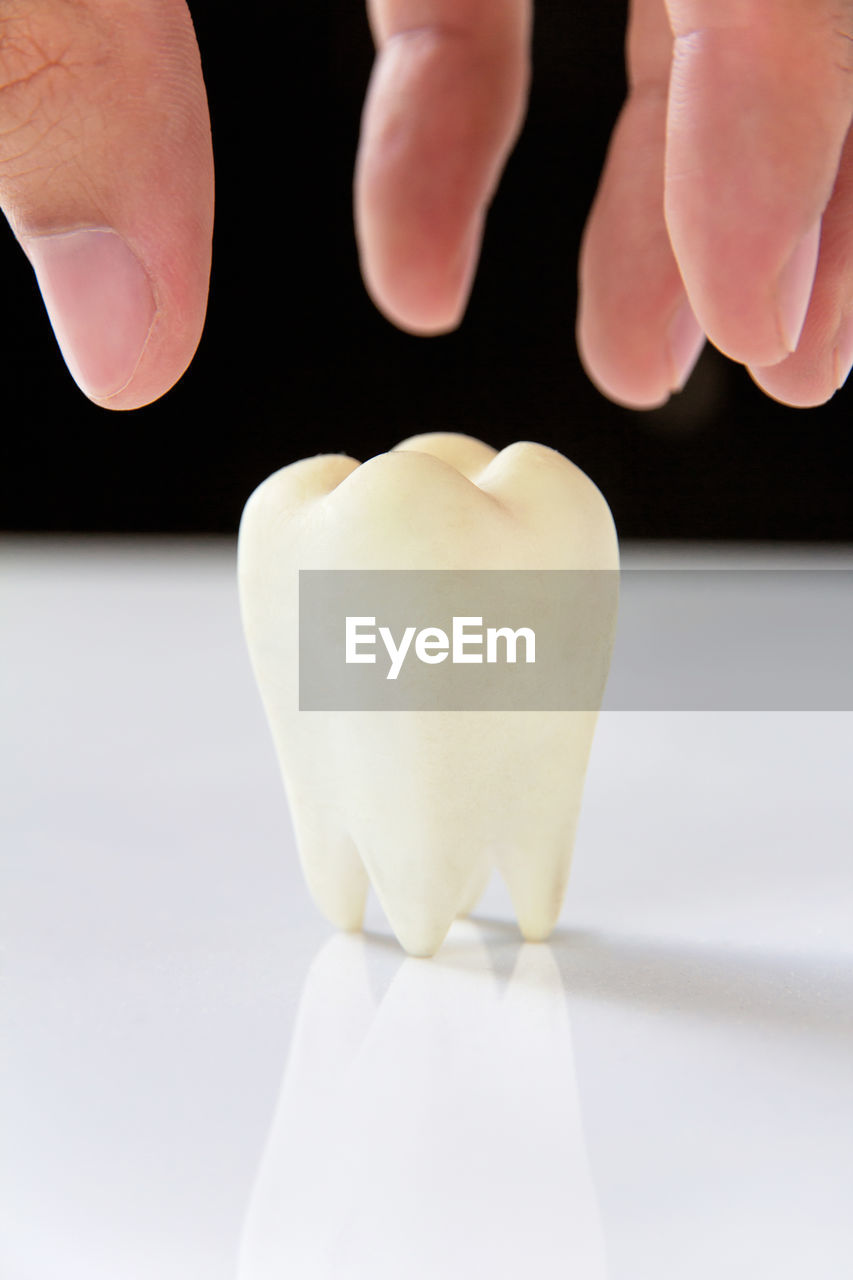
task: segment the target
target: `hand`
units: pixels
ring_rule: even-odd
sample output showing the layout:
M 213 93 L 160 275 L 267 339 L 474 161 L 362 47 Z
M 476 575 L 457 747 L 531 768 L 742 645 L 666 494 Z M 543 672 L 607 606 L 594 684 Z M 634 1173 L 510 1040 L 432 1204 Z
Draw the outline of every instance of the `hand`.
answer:
M 95 402 L 117 410 L 137 407 L 158 398 L 181 376 L 195 352 L 203 325 L 208 291 L 213 207 L 213 172 L 208 115 L 199 57 L 190 17 L 183 0 L 0 0 L 0 204 L 35 270 L 62 352 L 78 384 Z
M 746 364 L 768 393 L 791 404 L 820 404 L 844 381 L 853 358 L 853 323 L 845 324 L 853 256 L 845 215 L 852 162 L 843 150 L 851 112 L 851 4 L 830 0 L 667 0 L 674 41 L 662 0 L 635 0 L 628 42 L 633 90 L 617 128 L 582 250 L 579 344 L 590 375 L 610 397 L 637 407 L 659 403 L 686 378 L 706 333 L 722 350 Z M 208 118 L 197 49 L 184 0 L 87 0 L 3 0 L 0 10 L 0 203 L 36 272 L 64 356 L 82 389 L 100 405 L 127 409 L 153 401 L 174 383 L 192 358 L 203 324 L 209 274 L 213 181 Z M 528 0 L 371 0 L 371 22 L 381 51 L 368 100 L 356 180 L 356 214 L 365 280 L 378 305 L 397 323 L 416 332 L 442 332 L 459 322 L 475 268 L 484 213 L 523 118 L 527 87 L 530 14 Z M 674 94 L 667 117 L 666 86 L 672 61 Z
M 616 128 L 581 250 L 578 338 L 582 358 L 593 381 L 614 400 L 637 408 L 658 405 L 686 381 L 707 335 L 723 352 L 748 367 L 754 380 L 775 399 L 801 406 L 820 404 L 844 383 L 853 360 L 853 144 L 845 145 L 853 106 L 853 3 L 843 0 L 632 0 L 627 46 L 630 93 Z M 416 333 L 439 333 L 456 327 L 464 310 L 477 259 L 484 215 L 523 117 L 527 87 L 531 8 L 529 0 L 368 0 L 378 55 L 365 110 L 354 194 L 364 281 L 378 306 L 399 326 Z

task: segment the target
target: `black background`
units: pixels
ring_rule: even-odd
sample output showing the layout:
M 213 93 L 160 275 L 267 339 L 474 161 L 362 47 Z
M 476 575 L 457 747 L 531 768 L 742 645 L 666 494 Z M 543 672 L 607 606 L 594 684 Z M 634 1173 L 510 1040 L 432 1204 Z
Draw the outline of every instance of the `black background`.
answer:
M 820 409 L 803 411 L 777 405 L 756 389 L 745 372 L 708 348 L 686 391 L 659 412 L 635 413 L 612 405 L 588 382 L 575 347 L 576 268 L 580 236 L 625 88 L 622 61 L 625 7 L 616 0 L 589 5 L 548 0 L 537 7 L 532 98 L 526 126 L 490 214 L 481 264 L 468 314 L 457 334 L 427 341 L 399 333 L 375 311 L 360 284 L 352 225 L 351 180 L 361 106 L 373 56 L 366 18 L 357 0 L 246 7 L 196 3 L 193 7 L 210 101 L 217 172 L 217 218 L 208 320 L 197 357 L 177 387 L 156 404 L 132 413 L 114 413 L 93 407 L 72 384 L 56 348 L 29 267 L 3 223 L 2 410 L 5 463 L 0 474 L 0 523 L 9 530 L 234 532 L 247 495 L 271 470 L 308 454 L 333 450 L 364 458 L 417 431 L 463 430 L 499 447 L 519 438 L 537 439 L 566 453 L 603 488 L 622 536 L 820 540 L 853 538 L 850 417 L 853 384 Z

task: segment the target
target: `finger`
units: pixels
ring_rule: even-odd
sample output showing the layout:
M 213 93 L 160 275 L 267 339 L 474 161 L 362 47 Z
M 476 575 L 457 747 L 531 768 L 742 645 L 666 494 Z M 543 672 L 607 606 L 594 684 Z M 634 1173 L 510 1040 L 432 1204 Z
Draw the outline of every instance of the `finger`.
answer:
M 397 325 L 416 334 L 440 333 L 456 327 L 464 311 L 477 259 L 485 212 L 522 121 L 527 95 L 531 0 L 368 0 L 378 53 L 365 106 L 355 177 L 355 217 L 362 271 L 367 289 L 379 308 Z
M 670 236 L 694 311 L 710 339 L 726 354 L 753 367 L 778 363 L 797 347 L 813 283 L 821 219 L 829 201 L 853 105 L 851 5 L 826 0 L 666 0 L 676 41 L 669 101 L 665 204 Z
M 62 353 L 78 385 L 94 401 L 109 408 L 130 409 L 157 399 L 181 376 L 196 349 L 203 325 L 208 288 L 213 205 L 213 173 L 208 116 L 198 51 L 184 0 L 97 0 L 71 5 L 62 0 L 7 0 L 0 9 L 0 204 L 33 267 Z
M 704 336 L 691 311 L 669 240 L 663 209 L 664 160 L 667 96 L 673 39 L 662 0 L 634 0 L 629 21 L 627 48 L 629 96 L 615 128 L 601 180 L 582 241 L 579 270 L 580 291 L 578 329 L 578 351 L 591 378 L 607 396 L 630 407 L 647 408 L 661 404 L 684 385 L 704 344 Z
M 799 407 L 811 407 L 824 403 L 845 383 L 853 363 L 853 222 L 853 135 L 848 134 L 833 195 L 822 220 L 819 261 L 807 317 L 796 352 L 774 366 L 750 369 L 751 376 L 762 389 L 782 403 Z

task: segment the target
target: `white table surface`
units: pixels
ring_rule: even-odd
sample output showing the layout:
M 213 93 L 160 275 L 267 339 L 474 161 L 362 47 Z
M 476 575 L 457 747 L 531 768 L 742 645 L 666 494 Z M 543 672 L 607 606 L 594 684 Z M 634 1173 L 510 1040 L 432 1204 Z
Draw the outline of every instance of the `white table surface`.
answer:
M 4 1280 L 276 1280 L 557 1276 L 581 1280 L 849 1279 L 853 1273 L 853 787 L 853 714 L 836 712 L 605 712 L 599 724 L 562 922 L 548 945 L 522 945 L 497 879 L 471 922 L 459 922 L 434 961 L 405 959 L 372 901 L 365 935 L 336 935 L 315 910 L 302 883 L 273 752 L 240 636 L 232 541 L 0 539 L 0 867 L 2 1050 L 0 1110 L 0 1273 Z M 627 563 L 697 563 L 696 549 L 627 550 Z M 851 554 L 789 553 L 785 563 L 848 563 Z

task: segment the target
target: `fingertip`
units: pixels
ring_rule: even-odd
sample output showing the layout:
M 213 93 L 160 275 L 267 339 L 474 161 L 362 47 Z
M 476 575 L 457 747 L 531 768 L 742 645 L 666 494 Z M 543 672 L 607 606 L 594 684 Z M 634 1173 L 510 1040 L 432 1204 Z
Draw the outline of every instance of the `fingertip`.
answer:
M 650 382 L 647 378 L 633 376 L 616 362 L 597 359 L 590 351 L 579 330 L 577 337 L 578 352 L 583 367 L 590 380 L 600 393 L 614 403 L 624 408 L 635 410 L 649 410 L 662 407 L 669 399 L 670 390 L 662 386 L 658 380 Z
M 781 364 L 764 368 L 755 368 L 747 366 L 747 372 L 754 383 L 766 396 L 785 407 L 801 409 L 816 408 L 826 403 L 835 394 L 836 388 L 834 384 L 821 377 L 806 377 L 785 368 L 786 361 Z
M 154 401 L 171 388 L 187 368 L 198 345 L 204 320 L 204 304 L 195 295 L 189 299 L 190 316 L 180 317 L 174 297 L 167 297 L 165 307 L 156 272 L 147 267 L 125 238 L 111 228 L 96 227 L 22 238 L 21 244 L 32 265 L 55 336 L 69 372 L 84 395 L 100 407 L 121 410 L 137 408 Z
M 108 228 L 80 228 L 69 232 L 24 238 L 22 245 L 34 269 L 53 330 L 70 373 L 81 390 L 96 403 L 105 403 L 129 387 L 141 359 L 158 310 L 150 277 L 124 238 Z
M 843 320 L 835 335 L 827 334 L 810 323 L 796 352 L 783 361 L 767 367 L 748 366 L 748 373 L 757 387 L 773 400 L 788 407 L 802 409 L 819 407 L 829 401 L 844 385 L 853 364 L 853 328 Z
M 643 323 L 623 331 L 621 342 L 616 340 L 615 324 L 608 327 L 606 332 L 598 334 L 582 308 L 577 327 L 577 345 L 582 364 L 594 385 L 610 400 L 631 410 L 652 410 L 664 406 L 672 395 L 684 390 L 705 345 L 705 334 L 695 317 L 688 301 L 684 298 L 670 314 L 668 322 L 660 315 L 648 314 Z
M 401 242 L 391 226 L 386 229 L 386 218 L 374 210 L 362 210 L 357 218 L 360 266 L 368 295 L 382 314 L 399 329 L 415 336 L 438 336 L 452 332 L 462 323 L 468 303 L 479 256 L 482 218 L 475 218 L 455 249 L 446 250 L 440 245 L 426 243 L 416 248 L 409 242 Z

